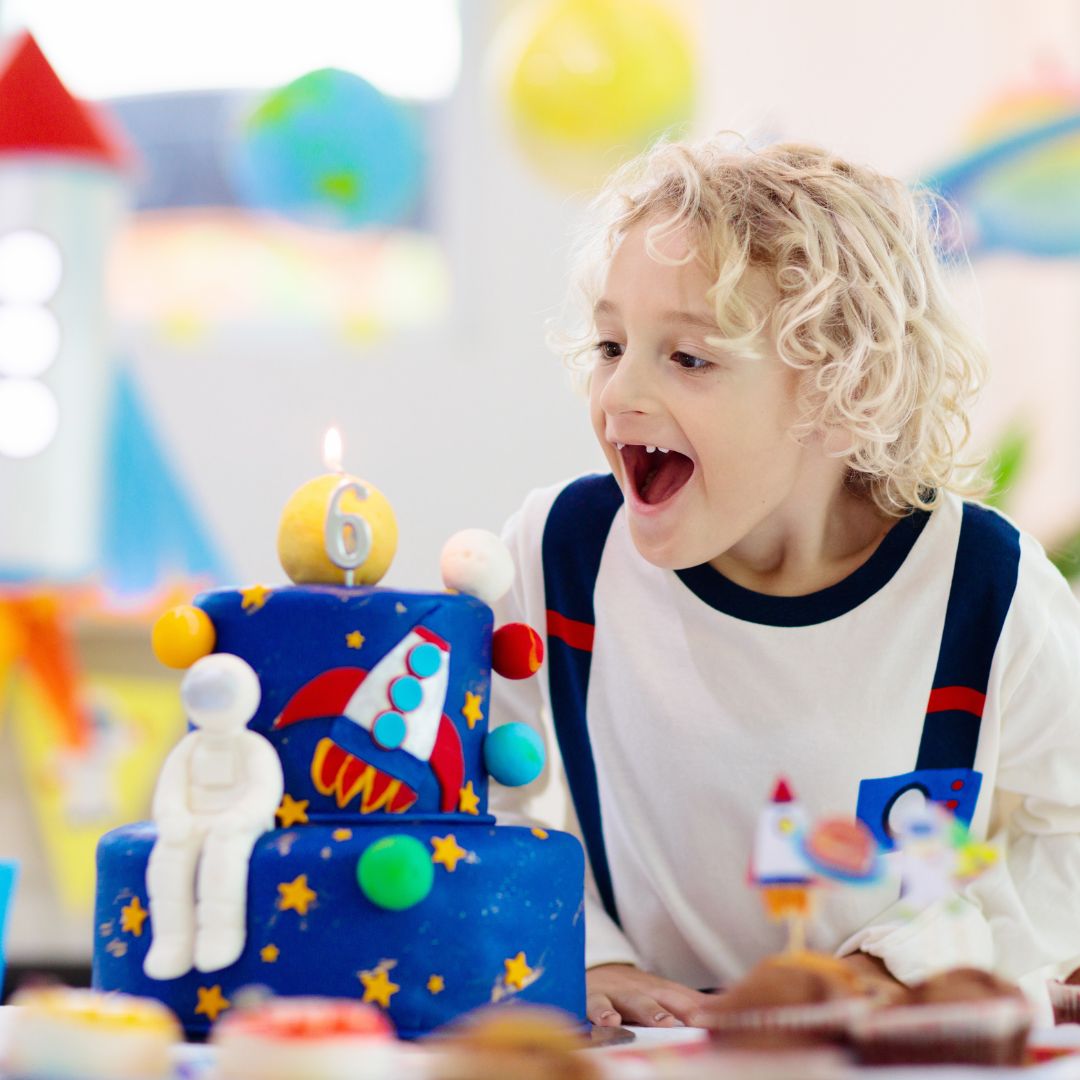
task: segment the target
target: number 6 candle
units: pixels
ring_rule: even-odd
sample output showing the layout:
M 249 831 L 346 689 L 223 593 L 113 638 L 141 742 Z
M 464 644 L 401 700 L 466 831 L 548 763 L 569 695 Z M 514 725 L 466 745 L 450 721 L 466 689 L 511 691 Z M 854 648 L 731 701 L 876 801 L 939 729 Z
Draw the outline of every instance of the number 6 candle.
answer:
M 344 472 L 341 465 L 341 436 L 331 427 L 324 440 L 324 461 L 329 472 L 305 483 L 290 497 L 282 513 L 278 534 L 278 555 L 284 570 L 295 584 L 317 584 L 374 585 L 384 576 L 396 552 L 397 526 L 392 508 L 380 491 L 369 483 Z

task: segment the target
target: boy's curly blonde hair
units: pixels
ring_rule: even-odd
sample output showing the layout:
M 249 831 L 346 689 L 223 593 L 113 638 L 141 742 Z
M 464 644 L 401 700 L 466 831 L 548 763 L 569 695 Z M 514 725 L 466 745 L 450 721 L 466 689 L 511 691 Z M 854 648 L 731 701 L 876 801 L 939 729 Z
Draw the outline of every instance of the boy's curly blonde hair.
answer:
M 647 219 L 646 247 L 652 258 L 668 263 L 656 246 L 667 236 L 686 227 L 694 242 L 687 259 L 700 258 L 714 283 L 710 294 L 724 351 L 759 357 L 763 331 L 783 361 L 802 372 L 801 419 L 792 432 L 797 439 L 828 430 L 846 433 L 847 448 L 838 454 L 848 465 L 850 483 L 863 488 L 885 515 L 900 516 L 915 508 L 934 509 L 944 492 L 978 493 L 980 479 L 958 457 L 971 432 L 967 409 L 985 374 L 984 348 L 956 311 L 947 292 L 937 239 L 948 208 L 939 198 L 809 145 L 777 144 L 758 151 L 732 144 L 726 133 L 695 143 L 662 143 L 616 171 L 594 202 L 593 227 L 581 237 L 573 283 L 585 305 L 582 332 L 559 341 L 571 364 L 588 374 L 596 340 L 592 311 L 614 250 L 631 226 Z M 744 282 L 751 271 L 765 272 L 779 299 L 767 312 L 757 309 Z

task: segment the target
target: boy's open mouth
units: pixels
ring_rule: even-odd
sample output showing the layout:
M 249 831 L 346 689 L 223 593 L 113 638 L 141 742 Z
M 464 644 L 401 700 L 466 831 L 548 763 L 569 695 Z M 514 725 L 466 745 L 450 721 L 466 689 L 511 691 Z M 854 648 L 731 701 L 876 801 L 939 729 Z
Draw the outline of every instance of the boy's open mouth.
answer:
M 686 484 L 694 470 L 694 464 L 690 458 L 680 452 L 657 447 L 650 449 L 643 445 L 625 444 L 619 450 L 628 479 L 633 485 L 639 499 L 645 504 L 656 505 L 671 497 Z

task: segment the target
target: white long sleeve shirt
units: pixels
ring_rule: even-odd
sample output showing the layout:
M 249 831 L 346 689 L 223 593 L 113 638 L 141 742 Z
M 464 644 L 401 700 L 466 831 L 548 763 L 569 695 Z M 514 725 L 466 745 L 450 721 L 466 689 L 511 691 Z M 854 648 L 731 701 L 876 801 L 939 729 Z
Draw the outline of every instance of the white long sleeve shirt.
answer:
M 587 881 L 587 963 L 630 962 L 693 987 L 721 986 L 785 943 L 785 928 L 769 922 L 747 874 L 756 821 L 778 775 L 786 775 L 812 818 L 857 815 L 879 829 L 887 816 L 859 785 L 899 791 L 918 782 L 966 788 L 971 832 L 1000 846 L 1000 861 L 957 895 L 912 917 L 898 910 L 899 883 L 824 889 L 807 931 L 810 947 L 844 953 L 860 949 L 882 958 L 893 974 L 907 983 L 955 964 L 976 964 L 1018 981 L 1045 1010 L 1045 980 L 1080 968 L 1080 606 L 1037 542 L 991 511 L 948 497 L 939 509 L 898 522 L 865 565 L 840 584 L 807 597 L 766 597 L 737 586 L 707 566 L 679 572 L 657 569 L 636 553 L 613 478 L 588 477 L 532 494 L 504 533 L 519 570 L 514 587 L 497 608 L 497 624 L 521 620 L 547 633 L 548 656 L 539 677 L 518 682 L 495 679 L 492 714 L 497 723 L 522 720 L 539 727 L 549 751 L 546 807 L 565 795 L 567 819 L 542 818 L 584 836 L 592 868 Z M 493 810 L 503 820 L 538 815 L 529 788 L 493 790 Z M 968 593 L 977 600 L 942 647 L 947 607 L 964 607 Z M 966 745 L 973 761 L 941 760 Z M 580 776 L 594 778 L 594 811 Z M 596 880 L 610 881 L 606 911 Z M 923 731 L 936 722 L 936 741 Z

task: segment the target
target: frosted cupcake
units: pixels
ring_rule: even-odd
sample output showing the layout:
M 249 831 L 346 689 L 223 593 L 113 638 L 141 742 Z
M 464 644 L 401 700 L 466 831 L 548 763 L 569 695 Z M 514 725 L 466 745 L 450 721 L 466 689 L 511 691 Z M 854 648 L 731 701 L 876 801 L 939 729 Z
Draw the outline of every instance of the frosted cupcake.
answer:
M 1071 1024 L 1080 1023 L 1080 975 L 1075 973 L 1066 980 L 1053 980 L 1048 982 L 1047 986 L 1053 1011 L 1055 1024 Z
M 709 1029 L 713 1040 L 724 1044 L 778 1046 L 842 1043 L 846 1040 L 849 1024 L 876 1006 L 876 1001 L 863 979 L 835 957 L 801 950 L 768 957 L 757 965 L 741 980 L 701 1012 L 701 1022 Z
M 858 1019 L 850 1030 L 859 1061 L 865 1064 L 969 1064 L 994 1066 L 1017 1065 L 1023 1061 L 1027 1037 L 1033 1018 L 1031 1007 L 1017 987 L 983 970 L 959 967 L 911 987 L 906 1003 L 881 1009 Z
M 373 1006 L 351 1001 L 301 997 L 271 999 L 227 1015 L 213 1027 L 211 1038 L 217 1057 L 215 1080 L 379 1080 L 396 1075 L 397 1046 L 392 1027 L 384 1014 Z
M 433 1051 L 427 1074 L 434 1080 L 549 1080 L 552 1076 L 564 1080 L 598 1080 L 598 1073 L 593 1061 L 577 1052 L 588 1045 L 575 1018 L 554 1008 L 526 1005 L 502 1005 L 478 1010 L 435 1036 L 427 1045 Z
M 125 995 L 59 987 L 50 987 L 18 992 L 11 1002 L 17 1008 L 11 1024 L 6 1065 L 9 1074 L 33 1080 L 157 1080 L 171 1075 L 171 1048 L 182 1039 L 181 1027 L 173 1013 L 158 1001 Z

